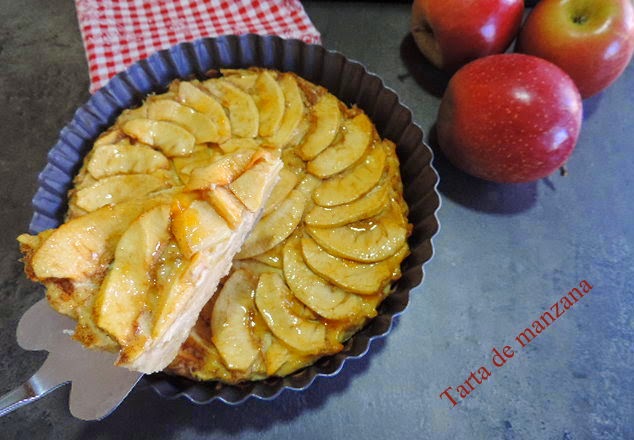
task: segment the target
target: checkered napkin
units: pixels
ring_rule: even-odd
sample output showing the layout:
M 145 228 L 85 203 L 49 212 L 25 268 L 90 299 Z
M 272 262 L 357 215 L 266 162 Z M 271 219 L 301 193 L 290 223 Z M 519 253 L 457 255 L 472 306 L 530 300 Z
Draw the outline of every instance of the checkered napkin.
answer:
M 90 91 L 94 92 L 104 85 L 108 79 L 137 60 L 145 58 L 156 51 L 170 47 L 178 43 L 203 37 L 227 34 L 274 34 L 286 38 L 297 38 L 309 43 L 320 43 L 320 35 L 308 17 L 299 0 L 75 0 L 78 19 L 88 60 L 91 82 Z

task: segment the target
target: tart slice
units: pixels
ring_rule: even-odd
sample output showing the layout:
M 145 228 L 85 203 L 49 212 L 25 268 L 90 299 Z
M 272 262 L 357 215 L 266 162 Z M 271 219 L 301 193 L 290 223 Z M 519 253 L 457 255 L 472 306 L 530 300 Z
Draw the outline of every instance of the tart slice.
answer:
M 57 229 L 45 231 L 36 236 L 24 234 L 19 237 L 27 273 L 31 279 L 45 285 L 49 301 L 53 308 L 77 321 L 74 337 L 88 347 L 120 352 L 117 364 L 146 374 L 161 370 L 172 361 L 194 325 L 203 306 L 210 300 L 220 281 L 229 271 L 232 261 L 260 216 L 270 193 L 277 182 L 282 163 L 275 154 L 261 149 L 248 149 L 221 156 L 205 167 L 197 169 L 195 185 L 178 185 L 146 194 L 143 190 L 136 195 L 132 192 L 124 201 L 103 206 L 69 220 Z M 144 174 L 136 174 L 141 181 Z

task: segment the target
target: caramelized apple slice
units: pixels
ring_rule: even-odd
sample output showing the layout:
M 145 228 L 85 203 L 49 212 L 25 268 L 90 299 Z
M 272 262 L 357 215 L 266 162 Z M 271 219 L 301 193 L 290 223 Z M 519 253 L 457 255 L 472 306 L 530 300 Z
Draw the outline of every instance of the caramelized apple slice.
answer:
M 258 77 L 258 73 L 254 70 L 234 69 L 220 69 L 223 76 L 223 79 L 230 82 L 241 89 L 245 91 L 249 91 L 253 89 L 256 81 Z
M 172 232 L 177 242 L 182 253 L 189 259 L 198 252 L 204 249 L 210 249 L 219 243 L 228 239 L 232 233 L 226 222 L 212 207 L 209 203 L 199 200 L 195 200 L 184 210 L 173 213 Z
M 239 150 L 234 153 L 222 156 L 217 160 L 207 166 L 199 168 L 193 170 L 185 188 L 189 191 L 209 189 L 216 185 L 226 185 L 233 181 L 244 172 L 256 157 L 256 150 L 246 149 L 244 150 Z
M 349 291 L 364 295 L 371 295 L 381 291 L 387 283 L 400 276 L 400 264 L 409 252 L 408 246 L 404 246 L 395 254 L 380 262 L 366 264 L 337 257 L 327 252 L 311 239 L 305 236 L 302 240 L 302 252 L 306 263 L 313 271 L 334 284 Z
M 296 185 L 298 180 L 295 174 L 285 168 L 280 171 L 279 177 L 279 181 L 273 189 L 267 201 L 263 211 L 263 215 L 266 215 L 276 209 L 282 201 L 286 199 L 288 195 Z
M 244 260 L 233 260 L 232 270 L 237 270 L 242 269 L 246 270 L 255 275 L 259 277 L 261 274 L 266 273 L 273 272 L 282 275 L 281 265 L 280 268 L 278 268 L 272 266 L 258 261 L 254 259 L 248 259 Z
M 290 235 L 294 231 L 301 220 L 305 204 L 305 198 L 303 194 L 297 190 L 293 190 L 286 199 L 280 204 L 278 208 L 263 218 L 258 222 L 245 242 L 241 250 L 235 258 L 242 259 L 252 257 L 267 251 L 280 243 Z
M 123 111 L 121 115 L 117 119 L 117 124 L 123 124 L 131 120 L 143 118 L 147 118 L 147 106 L 143 105 L 139 107 L 132 109 L 127 109 Z
M 259 162 L 254 165 L 229 184 L 228 187 L 233 193 L 244 205 L 249 211 L 254 212 L 258 210 L 262 205 L 267 194 L 267 188 L 265 184 L 269 178 L 270 170 L 270 165 L 266 162 Z
M 300 121 L 296 129 L 292 132 L 290 137 L 284 146 L 285 149 L 289 149 L 289 147 L 293 147 L 292 150 L 297 150 L 298 158 L 300 154 L 299 148 L 312 127 L 311 120 L 307 111 L 305 111 L 303 116 Z M 300 158 L 301 161 L 304 166 L 304 160 Z
M 172 160 L 175 169 L 179 177 L 183 182 L 187 183 L 193 171 L 198 168 L 202 168 L 207 166 L 218 160 L 219 152 L 216 150 L 203 146 L 197 146 L 194 152 L 188 156 L 174 157 Z
M 195 315 L 185 312 L 191 305 L 190 301 L 200 301 L 192 292 L 193 285 L 198 289 L 203 289 L 207 287 L 200 284 L 207 271 L 224 270 L 213 266 L 205 255 L 206 252 L 199 252 L 188 258 L 184 258 L 178 246 L 174 246 L 170 243 L 166 253 L 161 256 L 159 272 L 157 278 L 157 287 L 156 298 L 153 303 L 153 320 L 152 337 L 155 341 L 159 338 L 164 339 L 167 333 L 182 324 L 179 320 L 185 319 L 195 326 Z M 205 305 L 200 303 L 201 308 Z M 212 280 L 211 284 L 216 285 Z
M 194 82 L 180 82 L 178 85 L 178 97 L 181 102 L 199 112 L 205 115 L 215 124 L 217 132 L 216 143 L 221 143 L 226 141 L 231 138 L 231 130 L 230 121 L 222 106 L 217 100 L 201 89 L 200 83 L 196 81 Z
M 367 195 L 348 204 L 338 205 L 331 208 L 316 206 L 306 215 L 304 220 L 307 225 L 318 227 L 333 227 L 340 226 L 378 215 L 388 204 L 388 190 L 387 186 L 377 186 Z
M 205 193 L 206 199 L 213 207 L 224 219 L 231 228 L 234 229 L 239 225 L 242 219 L 245 208 L 238 198 L 228 189 L 222 186 L 218 186 L 210 190 Z
M 301 353 L 283 342 L 270 331 L 266 323 L 260 314 L 256 313 L 253 320 L 255 323 L 254 330 L 257 332 L 264 359 L 265 372 L 267 376 L 278 375 L 284 376 L 306 365 L 311 361 L 315 359 L 315 355 Z
M 326 93 L 320 99 L 311 109 L 310 117 L 312 120 L 312 125 L 305 137 L 303 142 L 299 149 L 300 155 L 304 160 L 311 160 L 328 147 L 333 141 L 338 132 L 341 119 L 341 112 L 339 108 L 339 101 L 333 95 Z
M 98 147 L 104 145 L 116 144 L 120 142 L 126 138 L 126 135 L 119 129 L 112 129 L 112 128 L 107 131 L 101 134 L 93 144 L 93 148 Z
M 133 198 L 141 197 L 152 192 L 173 186 L 175 185 L 174 176 L 169 172 L 162 169 L 151 174 L 130 174 L 109 176 L 97 181 L 91 185 L 77 191 L 74 196 L 74 201 L 78 207 L 88 212 L 90 212 L 109 204 L 115 204 Z
M 285 242 L 285 240 L 271 249 L 261 254 L 251 257 L 255 260 L 259 262 L 278 269 L 282 269 L 283 249 Z
M 239 150 L 244 149 L 256 149 L 260 147 L 261 143 L 259 139 L 243 138 L 232 138 L 225 142 L 218 145 L 221 150 L 225 153 L 233 153 Z
M 290 239 L 284 248 L 283 262 L 285 279 L 296 298 L 318 314 L 327 319 L 338 320 L 352 319 L 360 315 L 370 317 L 376 316 L 376 312 L 373 306 L 365 302 L 362 297 L 345 291 L 329 284 L 322 278 L 313 272 L 306 265 L 302 256 L 301 247 L 299 239 Z
M 141 118 L 131 120 L 126 122 L 122 125 L 122 129 L 127 135 L 144 143 L 159 149 L 168 157 L 183 156 L 193 153 L 196 140 L 194 136 L 184 128 L 174 123 L 163 121 L 156 121 L 149 119 Z
M 233 370 L 246 371 L 259 355 L 259 348 L 251 333 L 251 317 L 255 312 L 254 298 L 257 279 L 244 270 L 237 270 L 231 274 L 218 294 L 211 315 L 211 326 L 212 340 L 228 368 Z
M 253 138 L 257 136 L 259 127 L 259 115 L 257 107 L 252 97 L 228 81 L 222 79 L 213 79 L 203 82 L 202 85 L 213 95 L 220 100 L 221 104 L 229 110 L 229 114 L 232 133 L 234 137 L 238 137 Z
M 306 319 L 294 310 L 301 308 L 280 275 L 276 273 L 263 273 L 259 279 L 255 295 L 255 302 L 258 309 L 273 334 L 290 346 L 304 353 L 315 353 L 326 352 L 331 348 L 327 338 L 325 324 L 318 320 Z
M 140 144 L 136 145 L 131 145 L 127 139 L 116 144 L 106 144 L 94 147 L 86 167 L 88 171 L 95 179 L 99 179 L 119 174 L 146 173 L 150 173 L 160 169 L 165 169 L 169 168 L 169 161 L 164 155 L 148 146 Z
M 51 232 L 46 232 L 39 235 L 46 237 L 38 248 L 31 251 L 30 269 L 38 279 L 56 278 L 76 280 L 89 277 L 98 272 L 105 270 L 110 261 L 115 246 L 121 235 L 128 227 L 130 223 L 142 213 L 151 209 L 157 205 L 168 201 L 173 195 L 172 191 L 165 191 L 152 198 L 144 200 L 133 200 L 112 206 L 106 206 L 93 212 L 67 222 Z M 25 242 L 29 236 L 24 236 L 19 242 Z
M 266 369 L 266 374 L 269 376 L 275 375 L 278 370 L 284 365 L 289 362 L 293 362 L 297 357 L 297 351 L 291 349 L 271 333 L 268 333 L 265 338 L 265 342 L 263 346 L 264 357 Z
M 135 335 L 139 337 L 142 332 L 149 338 L 149 324 L 144 330 L 141 316 L 146 308 L 146 302 L 151 286 L 151 272 L 157 257 L 158 249 L 169 240 L 170 206 L 165 204 L 156 207 L 143 214 L 131 224 L 127 231 L 122 235 L 116 248 L 114 260 L 102 284 L 94 306 L 94 312 L 97 325 L 109 334 L 121 345 L 127 345 Z
M 221 138 L 218 134 L 218 128 L 211 119 L 206 115 L 196 111 L 190 107 L 180 104 L 175 101 L 168 99 L 157 99 L 153 100 L 148 100 L 147 105 L 148 118 L 157 121 L 168 121 L 182 126 L 194 136 L 196 143 L 218 142 Z
M 314 191 L 319 185 L 321 181 L 316 177 L 307 173 L 298 184 L 295 189 L 296 190 L 303 194 L 306 199 L 309 200 Z
M 316 188 L 313 194 L 313 199 L 316 204 L 326 207 L 330 207 L 354 201 L 364 195 L 377 185 L 383 173 L 386 162 L 386 153 L 384 147 L 380 144 L 376 144 L 370 151 L 367 157 L 361 162 L 345 171 L 341 174 L 330 178 L 322 182 L 320 186 Z
M 373 128 L 373 124 L 365 114 L 361 113 L 353 118 L 345 121 L 342 125 L 342 129 L 343 135 L 340 141 L 330 146 L 321 153 L 307 165 L 307 171 L 321 178 L 326 178 L 341 172 L 349 167 L 359 160 L 364 154 L 368 148 L 372 139 Z
M 259 136 L 264 137 L 270 137 L 278 131 L 285 111 L 285 100 L 283 92 L 279 84 L 270 72 L 266 71 L 262 71 L 257 76 L 254 86 L 255 98 L 255 102 L 259 112 Z
M 298 127 L 304 115 L 305 107 L 302 98 L 301 92 L 293 75 L 285 73 L 280 75 L 279 84 L 283 92 L 285 104 L 285 110 L 277 131 L 272 134 L 267 140 L 268 143 L 278 148 L 282 148 L 287 145 L 289 141 Z
M 282 151 L 281 157 L 284 164 L 284 169 L 289 171 L 296 175 L 296 177 L 301 178 L 305 175 L 305 162 L 299 157 L 294 148 L 287 148 Z
M 393 204 L 380 215 L 366 220 L 334 228 L 325 228 L 307 227 L 307 231 L 318 244 L 334 255 L 360 262 L 369 263 L 381 261 L 395 254 L 405 245 L 408 232 L 407 228 Z
M 157 259 L 156 267 L 154 273 L 155 289 L 149 297 L 147 301 L 152 317 L 151 330 L 151 337 L 156 338 L 165 331 L 166 327 L 170 321 L 169 318 L 171 313 L 175 310 L 175 306 L 179 298 L 178 291 L 175 290 L 175 286 L 184 278 L 189 265 L 179 248 L 177 243 L 172 240 L 164 246 Z

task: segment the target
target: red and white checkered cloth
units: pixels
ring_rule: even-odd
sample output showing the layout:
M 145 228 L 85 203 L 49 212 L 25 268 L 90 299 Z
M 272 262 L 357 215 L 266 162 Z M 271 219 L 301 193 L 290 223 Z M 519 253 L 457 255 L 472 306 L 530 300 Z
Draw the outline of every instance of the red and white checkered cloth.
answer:
M 274 34 L 286 38 L 297 38 L 309 43 L 320 43 L 320 34 L 311 22 L 299 0 L 75 0 L 78 19 L 87 56 L 91 80 L 90 92 L 94 92 L 101 87 L 114 75 L 136 61 L 147 57 L 156 51 L 170 47 L 178 43 L 204 37 L 228 34 L 243 34 L 250 33 L 270 35 Z

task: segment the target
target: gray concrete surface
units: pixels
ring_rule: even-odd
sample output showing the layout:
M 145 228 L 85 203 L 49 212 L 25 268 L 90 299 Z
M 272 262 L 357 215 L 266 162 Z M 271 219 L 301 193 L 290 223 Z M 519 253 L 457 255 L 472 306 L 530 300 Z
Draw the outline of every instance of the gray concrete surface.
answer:
M 634 276 L 634 197 L 632 141 L 634 137 L 634 65 L 630 65 L 622 78 L 606 92 L 585 102 L 584 129 L 565 178 L 558 176 L 532 184 L 511 186 L 488 184 L 465 176 L 437 157 L 443 203 L 439 216 L 443 228 L 435 240 L 436 256 L 426 268 L 426 281 L 413 292 L 411 304 L 387 339 L 374 343 L 366 358 L 348 363 L 336 378 L 320 378 L 305 393 L 286 392 L 272 402 L 249 401 L 235 408 L 217 402 L 200 408 L 182 400 L 167 401 L 140 385 L 116 412 L 103 422 L 81 422 L 70 417 L 67 407 L 68 390 L 59 391 L 0 420 L 0 439 L 238 438 L 369 439 L 379 438 L 518 439 L 634 439 L 633 403 L 634 315 L 632 280 Z M 88 76 L 72 0 L 0 0 L 0 153 L 0 209 L 3 227 L 0 233 L 0 394 L 27 379 L 43 361 L 44 354 L 23 352 L 15 343 L 14 334 L 19 317 L 43 292 L 23 278 L 15 237 L 26 229 L 31 215 L 30 202 L 46 153 L 77 106 L 87 100 Z M 423 60 L 407 37 L 409 6 L 405 4 L 306 2 L 306 8 L 323 36 L 325 45 L 363 63 L 397 91 L 429 134 L 434 120 L 444 79 Z M 514 337 L 560 297 L 585 278 L 594 286 L 590 293 L 501 368 L 491 367 L 491 349 L 509 344 L 517 348 Z M 453 409 L 439 394 L 448 386 L 457 387 L 484 364 L 493 375 Z

